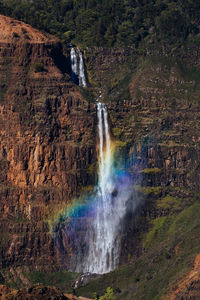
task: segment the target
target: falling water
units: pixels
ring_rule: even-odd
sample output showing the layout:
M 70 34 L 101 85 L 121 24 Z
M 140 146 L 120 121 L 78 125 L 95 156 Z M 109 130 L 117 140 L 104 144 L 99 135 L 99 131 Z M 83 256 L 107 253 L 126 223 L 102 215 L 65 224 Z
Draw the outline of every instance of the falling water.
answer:
M 112 148 L 109 130 L 108 118 L 108 114 L 106 105 L 102 103 L 98 103 L 97 106 L 98 128 L 99 142 L 99 168 L 97 194 L 95 197 L 96 211 L 92 224 L 93 228 L 89 243 L 89 251 L 83 269 L 84 272 L 103 274 L 115 269 L 119 262 L 120 244 L 120 224 L 127 210 L 127 202 L 130 197 L 131 192 L 129 187 L 130 183 L 129 178 L 125 176 L 120 176 L 123 174 L 116 174 L 116 170 L 114 169 L 112 155 Z
M 81 49 L 78 49 L 79 55 L 79 86 L 87 87 L 86 86 L 86 80 L 85 75 L 84 64 L 82 54 L 80 50 Z
M 76 52 L 74 48 L 71 48 L 70 56 L 71 60 L 71 74 L 72 80 L 75 84 L 77 80 L 78 68 L 78 64 Z
M 71 48 L 70 56 L 71 62 L 71 73 L 72 81 L 80 86 L 86 87 L 86 83 L 85 72 L 84 63 L 82 54 L 79 48 L 77 52 L 75 48 Z M 78 55 L 77 53 L 78 51 Z
M 51 229 L 55 236 L 56 249 L 64 263 L 69 249 L 73 249 L 69 269 L 78 273 L 90 273 L 103 274 L 114 270 L 119 264 L 120 255 L 123 251 L 121 242 L 126 234 L 127 221 L 126 216 L 133 213 L 139 203 L 139 199 L 136 195 L 134 189 L 134 181 L 133 174 L 129 174 L 125 168 L 124 160 L 120 157 L 121 155 L 117 149 L 117 143 L 111 138 L 108 119 L 108 110 L 105 104 L 97 102 L 97 123 L 98 141 L 97 145 L 98 155 L 98 182 L 96 187 L 89 193 L 84 194 L 73 201 L 71 205 L 64 207 L 53 217 L 50 223 Z M 60 219 L 61 221 L 62 226 L 60 226 Z

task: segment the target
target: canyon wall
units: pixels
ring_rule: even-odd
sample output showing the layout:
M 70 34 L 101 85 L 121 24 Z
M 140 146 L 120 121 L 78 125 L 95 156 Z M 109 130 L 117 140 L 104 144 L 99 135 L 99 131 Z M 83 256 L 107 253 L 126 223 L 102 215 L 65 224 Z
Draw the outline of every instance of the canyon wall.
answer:
M 141 204 L 135 216 L 127 216 L 126 228 L 123 239 L 122 260 L 127 262 L 128 257 L 138 257 L 143 251 L 144 236 L 153 226 L 155 220 L 172 214 L 177 215 L 189 206 L 199 201 L 200 186 L 199 181 L 199 159 L 200 155 L 199 140 L 199 121 L 200 113 L 198 100 L 200 93 L 200 48 L 195 46 L 178 49 L 171 49 L 164 46 L 162 50 L 152 49 L 140 54 L 135 49 L 130 47 L 125 50 L 121 49 L 86 49 L 85 54 L 88 70 L 92 75 L 92 79 L 101 91 L 109 109 L 112 134 L 119 143 L 119 149 L 124 157 L 126 167 L 133 177 L 137 174 L 136 188 Z
M 76 86 L 70 82 L 69 69 L 69 62 L 63 54 L 61 45 L 54 37 L 45 36 L 38 31 L 23 23 L 1 16 L 0 20 L 2 27 L 0 39 L 0 70 L 1 90 L 0 113 L 0 169 L 1 174 L 0 178 L 1 248 L 1 267 L 13 265 L 28 265 L 33 264 L 39 268 L 56 268 L 60 266 L 57 260 L 55 246 L 48 226 L 47 219 L 63 206 L 80 193 L 80 189 L 84 186 L 94 184 L 95 178 L 89 167 L 96 162 L 95 137 L 95 123 L 96 113 L 94 105 L 90 105 L 81 95 Z M 68 248 L 68 255 L 70 255 L 70 244 Z M 65 261 L 66 265 L 69 263 L 66 257 Z M 4 24 L 7 31 L 3 30 Z
M 51 36 L 40 32 L 23 23 L 0 16 L 1 29 L 0 36 L 0 164 L 0 236 L 1 240 L 0 251 L 1 268 L 23 266 L 32 266 L 39 271 L 48 270 L 69 269 L 75 265 L 74 258 L 78 248 L 85 248 L 84 239 L 88 220 L 81 220 L 75 229 L 70 227 L 71 223 L 61 219 L 52 235 L 49 220 L 61 209 L 69 204 L 72 200 L 91 188 L 96 183 L 96 112 L 95 101 L 88 101 L 82 96 L 83 90 L 72 83 L 70 79 L 69 51 L 64 51 L 58 40 Z M 101 91 L 102 99 L 108 106 L 110 127 L 120 156 L 124 161 L 124 165 L 131 175 L 135 184 L 135 192 L 141 203 L 136 212 L 128 212 L 124 226 L 121 233 L 122 237 L 121 262 L 133 262 L 148 251 L 149 243 L 145 236 L 154 228 L 154 222 L 168 216 L 175 217 L 189 207 L 199 201 L 199 159 L 200 155 L 199 142 L 199 126 L 200 114 L 198 102 L 200 91 L 200 48 L 194 47 L 170 52 L 166 48 L 159 52 L 153 50 L 140 55 L 134 48 L 122 49 L 111 49 L 96 48 L 83 50 L 90 90 L 97 94 Z M 66 228 L 72 232 L 77 231 L 77 246 L 73 240 L 73 236 L 65 236 Z M 174 253 L 174 243 L 168 251 Z

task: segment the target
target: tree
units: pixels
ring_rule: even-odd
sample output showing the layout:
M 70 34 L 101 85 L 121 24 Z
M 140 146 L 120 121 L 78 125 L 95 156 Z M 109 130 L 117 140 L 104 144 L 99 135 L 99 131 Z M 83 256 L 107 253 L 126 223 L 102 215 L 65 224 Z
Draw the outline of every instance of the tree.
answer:
M 72 31 L 67 31 L 63 34 L 65 42 L 68 43 L 73 39 L 74 35 Z
M 98 299 L 101 300 L 116 300 L 116 297 L 115 297 L 113 289 L 110 287 L 109 286 L 106 290 L 106 291 L 105 295 L 102 296 Z
M 135 42 L 136 40 L 136 32 L 134 32 L 133 25 L 130 21 L 124 21 L 118 28 L 117 41 L 121 44 L 127 45 Z
M 156 23 L 157 30 L 162 38 L 169 39 L 172 41 L 176 40 L 180 38 L 184 38 L 187 36 L 188 26 L 187 18 L 179 11 L 179 9 L 173 7 L 169 7 L 169 8 L 163 11 L 162 12 L 156 19 L 155 23 Z

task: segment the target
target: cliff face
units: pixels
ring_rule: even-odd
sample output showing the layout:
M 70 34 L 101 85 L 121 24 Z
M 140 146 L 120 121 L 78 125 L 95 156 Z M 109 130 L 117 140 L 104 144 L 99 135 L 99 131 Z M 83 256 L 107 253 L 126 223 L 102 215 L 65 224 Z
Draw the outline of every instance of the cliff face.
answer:
M 0 15 L 1 30 L 0 35 L 0 80 L 1 84 L 0 117 L 0 182 L 1 254 L 1 266 L 28 264 L 33 263 L 41 268 L 52 268 L 52 261 L 56 267 L 56 255 L 53 241 L 46 221 L 49 215 L 76 196 L 80 187 L 94 183 L 94 178 L 88 170 L 89 165 L 96 161 L 95 142 L 95 109 L 85 101 L 75 86 L 69 81 L 68 66 L 67 58 L 62 54 L 62 47 L 56 39 L 42 34 L 36 30 L 25 24 Z
M 84 54 L 90 83 L 95 92 L 101 90 L 103 101 L 107 102 L 112 134 L 124 159 L 126 167 L 137 183 L 135 190 L 142 203 L 134 215 L 128 214 L 122 237 L 121 262 L 130 262 L 129 266 L 125 269 L 124 282 L 116 279 L 122 275 L 116 271 L 106 279 L 106 286 L 112 285 L 122 290 L 121 299 L 131 298 L 142 299 L 148 286 L 148 295 L 158 295 L 161 291 L 165 292 L 168 281 L 172 287 L 179 276 L 181 268 L 181 260 L 185 260 L 184 272 L 189 268 L 194 258 L 200 251 L 198 243 L 199 181 L 199 126 L 200 114 L 198 102 L 200 91 L 200 47 L 193 47 L 170 52 L 166 48 L 161 52 L 153 51 L 141 56 L 133 48 L 125 49 L 85 49 Z M 38 271 L 72 267 L 77 248 L 85 247 L 83 236 L 87 227 L 87 220 L 82 220 L 75 229 L 77 233 L 77 247 L 73 241 L 73 236 L 66 236 L 66 225 L 72 235 L 74 229 L 70 223 L 60 221 L 55 231 L 58 235 L 58 240 L 51 234 L 48 219 L 80 194 L 82 189 L 87 189 L 95 183 L 96 143 L 96 117 L 95 104 L 85 100 L 80 93 L 80 89 L 71 83 L 69 73 L 69 60 L 63 53 L 61 44 L 53 37 L 41 33 L 22 23 L 0 16 L 1 29 L 0 36 L 0 176 L 0 210 L 1 268 L 33 265 Z M 89 295 L 98 290 L 102 291 L 102 284 L 97 287 L 92 285 Z M 191 247 L 186 246 L 192 233 Z
M 127 150 L 128 167 L 133 168 L 135 163 L 140 164 L 140 168 L 143 175 L 144 184 L 162 186 L 183 187 L 199 191 L 199 174 L 198 170 L 199 150 L 198 144 L 199 140 L 199 108 L 198 99 L 200 91 L 200 83 L 199 79 L 200 71 L 199 67 L 200 57 L 200 47 L 191 47 L 177 52 L 166 49 L 159 53 L 156 52 L 148 53 L 142 58 L 137 56 L 134 49 L 128 49 L 120 52 L 119 49 L 110 51 L 96 50 L 96 56 L 91 56 L 91 52 L 86 53 L 89 68 L 95 79 L 100 70 L 103 78 L 110 78 L 110 90 L 103 95 L 106 102 L 109 108 L 112 131 L 115 138 L 119 139 L 125 143 L 123 151 Z M 115 91 L 121 83 L 124 93 L 116 95 Z M 101 80 L 102 90 L 106 91 L 107 81 Z M 110 65 L 106 68 L 108 59 L 111 54 Z M 130 78 L 126 80 L 126 74 L 130 75 Z M 123 79 L 126 82 L 122 84 Z
M 195 257 L 199 252 L 198 236 L 200 225 L 198 216 L 199 208 L 199 159 L 200 155 L 199 140 L 199 123 L 200 113 L 198 100 L 200 93 L 200 50 L 198 46 L 187 46 L 189 48 L 153 50 L 140 56 L 132 48 L 124 52 L 120 61 L 118 54 L 118 49 L 112 53 L 111 64 L 107 65 L 110 54 L 108 50 L 101 50 L 96 49 L 96 57 L 92 55 L 90 50 L 85 51 L 88 66 L 93 78 L 97 78 L 99 72 L 104 80 L 96 83 L 103 92 L 103 96 L 108 105 L 113 136 L 122 142 L 120 148 L 126 159 L 126 167 L 134 177 L 135 169 L 141 176 L 136 188 L 142 204 L 134 216 L 127 216 L 127 227 L 122 236 L 122 241 L 121 261 L 129 263 L 112 274 L 97 282 L 95 286 L 97 292 L 101 291 L 105 283 L 121 290 L 122 294 L 118 295 L 118 299 L 153 299 L 167 293 L 168 288 L 176 290 L 176 285 L 179 286 L 179 280 L 189 273 L 192 268 Z M 182 284 L 175 297 L 191 295 L 199 293 L 198 282 L 190 280 L 182 289 Z M 80 292 L 83 293 L 93 289 L 92 285 L 86 288 L 80 288 Z M 124 282 L 120 281 L 123 276 Z

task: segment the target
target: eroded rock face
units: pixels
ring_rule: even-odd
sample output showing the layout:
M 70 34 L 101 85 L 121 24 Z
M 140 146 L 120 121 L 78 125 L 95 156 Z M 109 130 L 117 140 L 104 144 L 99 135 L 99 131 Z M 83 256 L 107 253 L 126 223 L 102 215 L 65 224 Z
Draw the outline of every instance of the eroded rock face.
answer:
M 97 83 L 108 106 L 112 131 L 114 138 L 123 142 L 121 149 L 125 157 L 127 170 L 132 174 L 140 173 L 139 193 L 145 204 L 138 209 L 138 213 L 134 217 L 127 215 L 127 226 L 123 236 L 121 261 L 127 261 L 127 257 L 132 255 L 137 257 L 143 252 L 141 242 L 145 232 L 152 228 L 153 219 L 178 213 L 199 199 L 198 195 L 200 190 L 199 165 L 200 152 L 199 145 L 199 123 L 200 113 L 198 100 L 200 88 L 198 79 L 193 74 L 199 74 L 200 56 L 200 46 L 192 46 L 185 49 L 172 49 L 165 47 L 148 51 L 141 58 L 132 47 L 125 50 L 104 49 L 86 50 L 87 63 L 92 80 Z M 171 197 L 173 204 L 168 205 L 166 197 Z M 174 205 L 181 199 L 180 204 Z
M 0 15 L 1 30 L 0 35 L 0 99 L 0 191 L 1 245 L 1 267 L 18 264 L 34 264 L 41 268 L 51 268 L 58 267 L 54 244 L 46 219 L 77 196 L 81 187 L 94 183 L 95 177 L 88 170 L 89 166 L 96 162 L 95 139 L 95 107 L 88 104 L 70 81 L 70 77 L 68 73 L 68 59 L 63 55 L 61 44 L 53 37 L 45 36 L 38 31 L 25 24 Z M 24 38 L 25 29 L 30 39 Z M 17 33 L 19 37 L 13 35 L 13 31 Z M 65 265 L 68 264 L 66 255 Z
M 81 298 L 71 295 L 67 295 L 63 294 L 60 290 L 54 287 L 50 287 L 39 284 L 38 284 L 25 289 L 16 290 L 5 287 L 7 286 L 0 285 L 0 293 L 1 299 L 5 299 L 9 300 L 13 299 L 18 300 L 27 299 L 32 300 L 37 299 L 41 299 L 67 300 L 76 300 L 81 299 Z M 82 298 L 83 300 L 87 300 L 86 298 Z
M 54 37 L 50 35 L 46 34 L 44 34 L 36 29 L 27 24 L 24 23 L 10 18 L 2 15 L 0 15 L 0 26 L 1 30 L 0 35 L 0 43 L 10 43 L 25 42 L 25 41 L 32 44 L 35 43 L 43 43 L 47 42 L 47 43 L 51 42 L 55 42 L 57 39 Z
M 166 298 L 170 300 L 176 300 L 180 299 L 184 300 L 191 299 L 197 299 L 199 298 L 200 286 L 200 273 L 199 269 L 200 261 L 200 254 L 198 254 L 195 259 L 193 268 L 192 269 L 189 273 L 184 276 L 180 281 L 176 283 L 176 286 L 173 291 L 170 291 L 169 296 L 168 294 Z
M 63 54 L 61 45 L 51 37 L 44 36 L 28 28 L 30 39 L 25 38 L 22 31 L 23 23 L 17 22 L 17 35 L 13 36 L 14 28 L 10 19 L 1 17 L 2 22 L 10 22 L 9 37 L 0 39 L 0 73 L 1 85 L 0 94 L 1 98 L 0 107 L 0 209 L 1 267 L 33 264 L 37 270 L 48 270 L 64 268 L 70 269 L 78 252 L 71 236 L 66 234 L 66 229 L 72 225 L 59 223 L 56 229 L 58 240 L 51 235 L 48 219 L 79 194 L 81 187 L 93 185 L 96 179 L 94 174 L 96 159 L 95 105 L 85 101 L 76 87 L 70 81 L 68 61 Z M 199 112 L 198 102 L 188 100 L 199 96 L 199 89 L 194 80 L 185 79 L 181 77 L 176 68 L 161 64 L 153 64 L 141 70 L 130 81 L 128 98 L 117 93 L 119 87 L 114 87 L 110 94 L 111 102 L 107 101 L 113 137 L 125 143 L 119 151 L 123 152 L 126 167 L 133 175 L 137 174 L 140 187 L 138 194 L 141 198 L 141 205 L 135 215 L 127 215 L 127 223 L 122 231 L 122 245 L 121 262 L 127 262 L 128 257 L 138 257 L 142 252 L 141 236 L 151 228 L 151 221 L 160 216 L 168 216 L 172 209 L 180 211 L 198 198 L 192 194 L 199 191 Z M 107 93 L 108 78 L 113 79 L 116 66 L 120 74 L 127 71 L 127 64 L 131 64 L 131 69 L 136 62 L 134 49 L 121 50 L 89 49 L 85 56 L 89 72 L 93 75 L 92 80 L 98 82 L 103 96 Z M 71 228 L 71 232 L 78 231 L 77 248 L 85 249 L 86 245 L 81 242 L 87 228 L 87 220 L 81 220 L 76 228 Z M 169 206 L 164 208 L 156 204 L 167 195 L 181 198 L 181 204 L 175 208 Z M 197 48 L 195 66 L 199 65 L 199 51 Z M 119 101 L 115 100 L 119 94 Z

